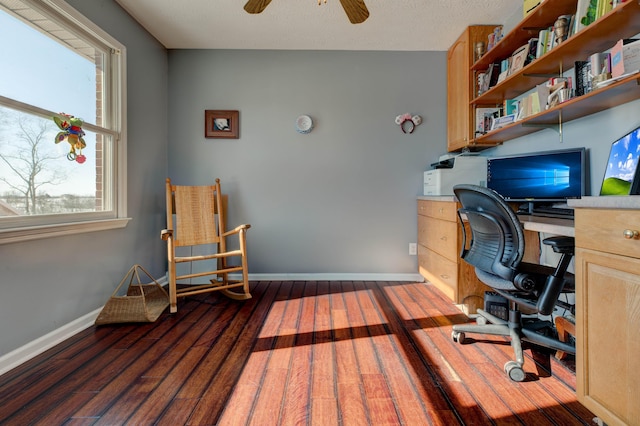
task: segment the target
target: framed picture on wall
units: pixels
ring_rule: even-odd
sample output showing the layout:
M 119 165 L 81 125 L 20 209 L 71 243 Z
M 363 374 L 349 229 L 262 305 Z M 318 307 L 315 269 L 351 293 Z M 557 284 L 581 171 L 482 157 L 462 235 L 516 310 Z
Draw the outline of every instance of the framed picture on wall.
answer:
M 214 138 L 239 139 L 239 111 L 235 110 L 205 110 L 205 138 Z

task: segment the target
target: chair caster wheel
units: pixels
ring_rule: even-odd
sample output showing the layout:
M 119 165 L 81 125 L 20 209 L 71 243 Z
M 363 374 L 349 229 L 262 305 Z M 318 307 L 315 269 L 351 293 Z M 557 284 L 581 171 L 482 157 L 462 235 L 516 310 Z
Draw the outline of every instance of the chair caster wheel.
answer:
M 458 343 L 463 344 L 465 337 L 465 336 L 464 332 L 453 331 L 451 336 L 453 341 Z
M 504 370 L 511 380 L 517 382 L 521 382 L 525 380 L 526 375 L 520 364 L 515 361 L 508 361 L 504 366 Z

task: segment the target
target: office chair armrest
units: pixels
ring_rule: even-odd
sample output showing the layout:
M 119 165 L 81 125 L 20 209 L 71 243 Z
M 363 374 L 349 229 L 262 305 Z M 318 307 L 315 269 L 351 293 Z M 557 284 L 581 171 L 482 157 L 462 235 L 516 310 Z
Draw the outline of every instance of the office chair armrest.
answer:
M 239 233 L 240 231 L 249 229 L 252 226 L 249 224 L 243 224 L 238 226 L 232 230 L 226 232 L 220 235 L 223 237 Z
M 543 239 L 543 243 L 551 247 L 552 247 L 553 251 L 559 253 L 573 253 L 575 245 L 575 241 L 574 237 L 566 236 L 554 236 Z
M 174 231 L 165 229 L 161 231 L 161 239 L 166 241 L 167 240 L 171 237 L 173 236 L 173 232 Z

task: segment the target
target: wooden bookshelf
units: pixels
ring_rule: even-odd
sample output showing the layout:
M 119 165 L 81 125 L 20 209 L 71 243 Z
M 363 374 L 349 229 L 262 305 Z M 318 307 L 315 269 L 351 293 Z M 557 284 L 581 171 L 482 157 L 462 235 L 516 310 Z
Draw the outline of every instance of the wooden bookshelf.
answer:
M 610 49 L 619 39 L 631 37 L 640 33 L 640 1 L 627 1 L 555 47 L 545 54 L 492 88 L 471 100 L 472 107 L 495 106 L 501 105 L 505 99 L 513 99 L 545 82 L 552 76 L 560 76 L 562 72 L 574 67 L 575 61 L 585 60 L 592 54 Z M 640 98 L 640 75 L 635 75 L 571 100 L 512 124 L 475 138 L 472 144 L 479 148 L 493 145 L 541 130 L 546 125 L 557 125 L 620 105 Z M 483 70 L 491 64 L 510 56 L 512 52 L 525 43 L 532 37 L 537 37 L 539 29 L 546 28 L 560 15 L 575 13 L 577 0 L 545 0 L 515 28 L 511 31 L 492 49 L 472 65 L 470 72 L 474 73 Z
M 499 41 L 492 49 L 488 51 L 477 61 L 473 64 L 472 69 L 476 71 L 483 71 L 492 63 L 500 61 L 510 56 L 516 48 L 521 46 L 528 42 L 529 38 L 538 37 L 539 31 L 547 28 L 556 20 L 558 16 L 566 14 L 574 14 L 576 9 L 576 0 L 545 0 L 537 7 L 514 28 Z M 547 3 L 553 3 L 552 7 Z
M 475 138 L 475 143 L 479 146 L 493 146 L 500 143 L 539 131 L 546 127 L 557 126 L 561 123 L 567 122 L 611 108 L 640 98 L 640 73 L 619 81 L 602 89 L 596 89 L 582 96 L 571 99 L 555 107 L 546 110 L 504 127 Z

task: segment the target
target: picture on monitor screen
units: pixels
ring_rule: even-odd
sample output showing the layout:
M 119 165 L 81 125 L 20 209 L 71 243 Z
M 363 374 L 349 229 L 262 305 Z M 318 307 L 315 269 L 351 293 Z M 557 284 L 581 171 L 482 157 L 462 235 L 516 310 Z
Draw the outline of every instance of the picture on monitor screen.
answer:
M 638 194 L 638 188 L 639 184 L 637 176 L 638 172 L 638 162 L 640 154 L 640 126 L 613 143 L 611 147 L 607 165 L 601 188 L 600 195 L 623 195 Z

